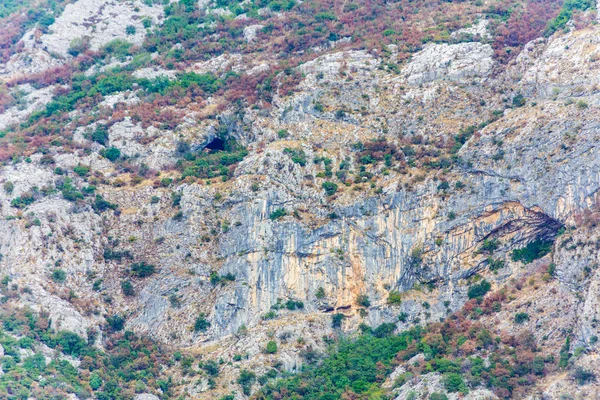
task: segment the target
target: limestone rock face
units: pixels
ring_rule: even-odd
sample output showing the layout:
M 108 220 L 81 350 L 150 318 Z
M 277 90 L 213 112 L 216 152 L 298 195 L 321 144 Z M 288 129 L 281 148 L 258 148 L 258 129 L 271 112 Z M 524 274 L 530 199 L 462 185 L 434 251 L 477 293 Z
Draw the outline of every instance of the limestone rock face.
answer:
M 419 84 L 440 79 L 457 80 L 472 78 L 485 78 L 491 71 L 494 64 L 492 59 L 493 51 L 490 45 L 475 42 L 455 44 L 431 44 L 427 46 L 420 52 L 414 55 L 411 61 L 402 72 L 410 84 Z
M 209 360 L 243 358 L 238 365 L 224 361 L 219 378 L 181 379 L 184 392 L 193 398 L 216 398 L 212 387 L 232 389 L 241 368 L 266 374 L 274 364 L 283 372 L 300 372 L 305 361 L 303 347 L 325 352 L 333 313 L 346 315 L 340 331 L 351 334 L 361 325 L 396 324 L 397 331 L 440 321 L 466 304 L 469 279 L 478 274 L 497 288 L 520 285 L 552 269 L 554 276 L 525 285 L 506 308 L 484 322 L 517 336 L 525 330 L 534 332 L 538 341 L 557 354 L 568 333 L 583 355 L 573 363 L 598 372 L 599 269 L 598 240 L 600 173 L 599 65 L 600 28 L 594 25 L 531 41 L 509 65 L 499 64 L 487 39 L 491 29 L 485 19 L 470 27 L 455 31 L 455 44 L 429 44 L 394 69 L 398 46 L 390 45 L 388 55 L 369 49 L 355 50 L 330 48 L 321 55 L 269 77 L 270 107 L 246 107 L 243 98 L 231 104 L 216 91 L 191 104 L 168 125 L 159 116 L 174 109 L 181 99 L 147 95 L 137 82 L 131 89 L 102 96 L 89 109 L 72 111 L 59 128 L 71 132 L 53 144 L 37 131 L 3 144 L 25 150 L 28 143 L 41 143 L 39 152 L 26 152 L 0 166 L 0 273 L 21 290 L 15 304 L 48 314 L 52 329 L 72 331 L 83 337 L 99 333 L 110 315 L 126 316 L 125 330 L 149 337 L 173 349 L 187 349 Z M 142 1 L 82 0 L 71 2 L 43 36 L 31 31 L 22 38 L 23 50 L 0 67 L 3 80 L 70 62 L 69 47 L 81 38 L 94 50 L 117 38 L 140 45 L 145 37 L 144 17 L 159 25 L 164 17 L 163 7 Z M 175 62 L 152 62 L 140 68 L 126 60 L 110 60 L 79 71 L 88 78 L 120 68 L 139 79 L 174 81 L 184 73 L 212 74 L 222 82 L 235 75 L 262 76 L 281 60 L 224 51 L 216 55 L 206 54 L 183 68 Z M 0 131 L 23 122 L 51 101 L 63 87 L 22 84 L 11 87 L 16 100 L 0 114 Z M 581 389 L 563 372 L 536 384 L 534 398 L 558 398 L 573 392 L 585 398 L 599 389 L 597 382 Z M 383 386 L 399 399 L 445 390 L 439 373 L 395 389 L 393 380 L 407 369 L 401 364 Z M 179 164 L 205 153 L 225 164 L 215 176 L 196 178 Z M 511 252 L 535 240 L 553 241 L 552 253 L 525 265 L 511 258 Z M 365 145 L 384 142 L 395 146 L 399 159 L 377 162 L 360 153 Z M 220 152 L 231 137 L 248 151 L 240 162 L 232 163 Z M 255 46 L 262 24 L 240 27 L 238 35 L 244 46 Z M 156 273 L 144 278 L 132 275 L 131 264 L 143 261 L 156 266 Z M 496 399 L 493 393 L 480 388 L 463 397 L 450 393 L 449 399 Z M 514 324 L 514 312 L 526 312 L 532 317 L 521 325 Z M 263 351 L 271 339 L 280 345 L 277 356 Z M 122 159 L 110 161 L 105 151 L 117 147 Z M 498 245 L 492 257 L 481 248 L 491 240 Z M 122 281 L 131 280 L 134 296 L 124 294 Z M 66 183 L 73 184 L 80 196 L 69 198 Z M 135 394 L 137 400 L 159 399 L 151 393 Z M 65 272 L 64 281 L 51 278 L 57 269 Z M 229 9 L 209 12 L 231 19 Z M 327 183 L 336 182 L 336 193 L 326 193 Z M 207 325 L 201 330 L 194 327 L 200 315 Z M 295 79 L 294 90 L 286 90 L 287 79 Z M 93 134 L 104 129 L 107 137 L 94 139 Z M 390 302 L 390 295 L 401 295 L 402 302 Z M 359 295 L 369 298 L 368 307 L 358 301 Z M 492 269 L 494 258 L 504 262 Z M 177 43 L 172 52 L 186 49 Z M 207 168 L 200 160 L 193 167 Z
M 125 2 L 98 0 L 80 0 L 66 6 L 64 11 L 49 28 L 49 33 L 42 36 L 41 41 L 46 50 L 66 56 L 73 40 L 81 39 L 88 40 L 91 49 L 96 50 L 114 39 L 121 39 L 136 44 L 141 44 L 145 36 L 145 29 L 141 22 L 143 18 L 149 18 L 154 25 L 159 24 L 163 18 L 163 10 L 161 6 L 153 7 L 148 6 L 142 1 L 129 1 Z M 135 33 L 127 33 L 127 26 L 135 27 Z

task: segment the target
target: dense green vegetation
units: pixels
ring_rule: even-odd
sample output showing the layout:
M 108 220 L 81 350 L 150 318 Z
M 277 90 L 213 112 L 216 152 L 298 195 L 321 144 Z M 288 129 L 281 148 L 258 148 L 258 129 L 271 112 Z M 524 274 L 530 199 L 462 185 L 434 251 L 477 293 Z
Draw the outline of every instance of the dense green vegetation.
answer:
M 71 392 L 81 398 L 88 398 L 92 395 L 101 400 L 122 400 L 132 398 L 136 391 L 156 391 L 160 387 L 164 392 L 163 398 L 170 398 L 171 394 L 168 381 L 161 378 L 162 365 L 168 364 L 168 356 L 154 344 L 129 332 L 119 332 L 123 326 L 123 320 L 119 318 L 108 318 L 109 324 L 105 330 L 104 344 L 106 352 L 100 350 L 92 345 L 97 337 L 95 332 L 90 331 L 87 338 L 83 338 L 71 332 L 62 331 L 55 333 L 50 328 L 50 322 L 47 314 L 37 314 L 28 309 L 11 309 L 4 305 L 0 311 L 1 328 L 0 333 L 0 342 L 6 355 L 0 361 L 4 374 L 0 376 L 0 398 L 12 400 L 31 398 L 44 399 L 63 399 Z M 40 351 L 39 343 L 43 343 L 55 351 L 56 356 L 47 361 Z M 81 363 L 78 369 L 62 356 L 67 355 L 77 358 Z M 32 349 L 32 356 L 21 356 L 20 349 Z M 12 288 L 2 292 L 12 297 L 16 293 Z
M 565 28 L 567 23 L 572 17 L 574 11 L 583 11 L 595 8 L 595 0 L 565 0 L 563 3 L 559 13 L 555 18 L 548 22 L 548 25 L 545 32 L 546 37 L 552 34 L 557 30 Z
M 341 339 L 337 344 L 332 344 L 326 356 L 321 363 L 312 362 L 307 365 L 302 373 L 269 385 L 263 390 L 263 394 L 257 398 L 270 399 L 286 398 L 319 399 L 340 399 L 344 393 L 351 393 L 362 394 L 366 398 L 377 398 L 367 396 L 374 396 L 383 394 L 380 384 L 392 370 L 394 358 L 399 351 L 406 349 L 409 343 L 421 338 L 421 332 L 418 328 L 398 335 L 392 335 L 385 337 L 377 337 L 371 333 L 364 334 L 355 339 Z
M 333 400 L 350 398 L 361 399 L 385 399 L 385 394 L 381 389 L 381 384 L 396 365 L 403 362 L 407 371 L 396 378 L 395 387 L 402 386 L 414 376 L 421 376 L 436 372 L 442 375 L 442 383 L 447 393 L 467 393 L 471 388 L 486 387 L 502 398 L 523 398 L 531 388 L 534 381 L 559 368 L 566 368 L 572 355 L 568 339 L 560 354 L 561 361 L 551 354 L 544 353 L 531 332 L 524 330 L 516 336 L 504 331 L 494 331 L 479 321 L 480 316 L 496 314 L 508 300 L 504 292 L 489 294 L 489 283 L 483 281 L 473 286 L 471 298 L 461 311 L 450 316 L 440 323 L 432 323 L 423 328 L 419 327 L 394 335 L 395 324 L 383 324 L 375 329 L 361 324 L 361 334 L 356 337 L 343 337 L 331 344 L 326 354 L 317 354 L 309 349 L 303 352 L 306 362 L 302 372 L 267 384 L 257 395 L 257 399 L 326 399 Z M 514 321 L 522 325 L 530 319 L 527 313 L 517 313 Z M 343 319 L 343 314 L 332 314 L 333 326 L 339 326 Z M 586 372 L 576 371 L 582 382 L 593 378 Z M 405 364 L 417 354 L 424 354 L 424 360 Z M 438 393 L 435 398 L 446 398 L 444 393 Z
M 554 241 L 548 241 L 541 239 L 539 239 L 534 241 L 527 244 L 524 248 L 518 249 L 513 250 L 512 255 L 512 261 L 520 261 L 524 263 L 524 264 L 528 264 L 544 256 L 549 253 L 552 249 Z

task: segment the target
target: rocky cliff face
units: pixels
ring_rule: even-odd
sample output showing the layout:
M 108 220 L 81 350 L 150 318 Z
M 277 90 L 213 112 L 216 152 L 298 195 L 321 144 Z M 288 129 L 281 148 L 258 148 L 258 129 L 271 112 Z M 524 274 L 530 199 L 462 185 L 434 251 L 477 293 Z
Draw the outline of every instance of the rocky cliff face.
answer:
M 294 92 L 274 90 L 271 107 L 240 107 L 208 95 L 201 103 L 189 105 L 175 126 L 147 126 L 132 109 L 146 101 L 139 84 L 102 98 L 92 112 L 101 116 L 85 124 L 86 111 L 74 109 L 64 128 L 74 132 L 68 146 L 48 143 L 41 152 L 16 156 L 1 167 L 0 272 L 25 291 L 10 303 L 48 313 L 52 328 L 84 335 L 97 331 L 99 348 L 107 315 L 126 316 L 125 329 L 203 357 L 226 360 L 243 353 L 242 367 L 265 373 L 277 361 L 287 372 L 297 372 L 303 362 L 298 341 L 323 351 L 323 337 L 332 333 L 331 314 L 344 313 L 343 332 L 351 333 L 362 323 L 372 326 L 394 321 L 398 330 L 439 321 L 466 304 L 469 278 L 481 275 L 497 290 L 534 275 L 553 263 L 556 277 L 529 291 L 519 291 L 506 310 L 485 322 L 491 327 L 516 332 L 529 328 L 549 351 L 558 351 L 569 333 L 574 348 L 586 349 L 575 363 L 597 372 L 597 194 L 600 183 L 598 64 L 600 30 L 595 24 L 533 40 L 510 63 L 499 63 L 487 38 L 487 22 L 457 33 L 471 37 L 471 42 L 427 44 L 407 61 L 400 61 L 395 45 L 385 51 L 332 49 L 285 72 L 299 77 Z M 45 107 L 65 84 L 36 87 L 10 80 L 73 62 L 77 45 L 95 51 L 117 37 L 138 46 L 144 42 L 146 25 L 161 26 L 165 17 L 162 5 L 145 2 L 79 1 L 70 2 L 45 33 L 26 32 L 20 50 L 0 67 L 7 90 L 22 102 L 6 108 L 0 116 L 0 128 L 14 127 Z M 188 150 L 210 153 L 224 135 L 247 148 L 247 153 L 228 178 L 183 179 L 173 167 Z M 244 54 L 224 54 L 185 68 L 189 71 L 254 75 L 269 68 L 269 62 Z M 236 387 L 238 366 L 225 364 L 216 382 L 183 380 L 178 390 L 186 398 L 216 398 Z M 566 393 L 588 399 L 598 389 L 595 384 L 579 387 L 566 374 L 556 373 L 535 383 L 532 398 L 558 398 Z M 510 257 L 512 251 L 539 240 L 554 242 L 551 254 L 526 266 Z M 119 208 L 106 211 L 96 203 L 69 199 L 64 185 L 72 185 L 79 191 L 92 184 L 102 200 Z M 131 68 L 136 78 L 175 80 L 178 65 Z M 442 386 L 435 378 L 400 388 L 398 400 L 415 391 L 424 396 Z M 88 67 L 87 76 L 136 63 L 131 57 Z M 131 264 L 143 262 L 156 266 L 156 272 L 147 277 L 131 276 Z M 108 148 L 118 148 L 128 165 L 118 166 L 106 156 Z M 527 309 L 531 320 L 518 326 L 510 322 L 515 311 Z M 280 338 L 278 355 L 264 354 L 263 347 L 273 337 Z M 262 24 L 242 29 L 246 41 L 253 42 Z M 107 124 L 105 141 L 93 139 L 92 133 Z M 469 398 L 492 398 L 493 392 L 474 391 Z M 201 314 L 208 324 L 202 330 L 193 327 Z M 135 296 L 126 295 L 122 282 L 131 282 Z M 383 67 L 394 60 L 401 64 L 396 72 Z M 51 279 L 57 269 L 65 272 L 65 279 Z M 111 124 L 111 113 L 122 113 L 122 119 Z M 492 253 L 481 250 L 489 243 L 497 243 Z M 396 293 L 402 297 L 402 304 L 388 301 Z M 332 194 L 322 184 L 336 181 Z M 144 165 L 150 174 L 135 174 Z

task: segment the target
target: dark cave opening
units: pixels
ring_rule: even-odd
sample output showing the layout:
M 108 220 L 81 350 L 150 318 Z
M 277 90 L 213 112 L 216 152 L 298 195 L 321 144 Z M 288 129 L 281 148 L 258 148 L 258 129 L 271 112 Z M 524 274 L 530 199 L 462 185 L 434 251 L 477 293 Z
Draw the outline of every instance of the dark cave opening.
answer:
M 218 137 L 215 137 L 214 139 L 205 146 L 205 150 L 207 150 L 213 152 L 221 151 L 225 150 L 225 141 Z

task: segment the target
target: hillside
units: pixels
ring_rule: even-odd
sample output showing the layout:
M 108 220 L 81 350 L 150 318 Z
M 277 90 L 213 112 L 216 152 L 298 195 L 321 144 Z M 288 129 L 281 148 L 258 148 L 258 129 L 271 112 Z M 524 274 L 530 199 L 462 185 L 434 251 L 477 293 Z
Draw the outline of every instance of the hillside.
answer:
M 178 0 L 6 0 L 0 6 L 0 399 L 321 399 L 590 399 L 600 392 L 598 351 L 600 178 L 600 34 L 595 3 L 590 0 L 400 0 L 395 2 L 307 0 Z

